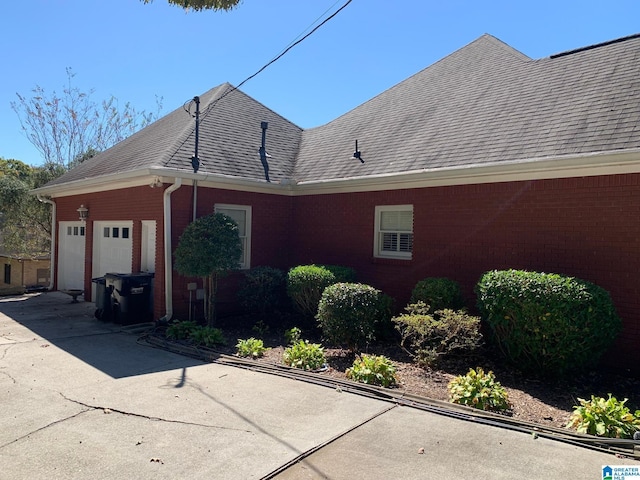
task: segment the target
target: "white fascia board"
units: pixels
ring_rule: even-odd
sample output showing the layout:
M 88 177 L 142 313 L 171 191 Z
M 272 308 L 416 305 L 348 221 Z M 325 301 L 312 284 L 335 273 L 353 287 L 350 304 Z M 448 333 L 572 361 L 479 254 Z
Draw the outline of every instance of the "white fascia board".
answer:
M 193 173 L 181 170 L 162 168 L 148 168 L 35 189 L 30 193 L 57 197 L 85 194 L 152 184 L 157 178 L 164 183 L 173 183 L 175 178 L 181 178 L 186 186 L 196 181 L 202 187 L 291 196 L 425 188 L 432 187 L 534 180 L 640 173 L 640 149 L 633 149 L 568 156 L 537 158 L 505 162 L 419 170 L 396 173 L 323 180 L 298 182 L 294 180 L 278 183 L 273 183 L 217 174 Z
M 188 185 L 197 180 L 200 186 L 217 188 L 264 193 L 275 193 L 289 195 L 291 190 L 290 186 L 284 187 L 276 183 L 270 183 L 239 178 L 231 176 L 208 174 L 196 174 L 174 169 L 158 168 L 145 168 L 121 173 L 74 181 L 62 184 L 42 187 L 33 190 L 29 193 L 49 196 L 53 198 L 92 193 L 142 186 L 150 186 L 158 180 L 164 183 L 173 183 L 176 178 L 181 178 Z
M 640 149 L 635 149 L 571 156 L 538 158 L 507 162 L 498 162 L 490 164 L 481 164 L 457 167 L 416 170 L 398 173 L 356 177 L 342 179 L 301 182 L 296 185 L 296 193 L 307 195 L 392 190 L 461 185 L 549 179 L 582 177 L 636 173 L 640 173 Z

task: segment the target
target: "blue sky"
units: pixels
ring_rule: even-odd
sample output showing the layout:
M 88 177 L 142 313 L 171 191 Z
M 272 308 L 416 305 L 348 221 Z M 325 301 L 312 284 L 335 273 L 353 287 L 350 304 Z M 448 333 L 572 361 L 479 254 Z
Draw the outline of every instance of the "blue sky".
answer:
M 273 58 L 319 19 L 338 9 L 347 0 L 245 0 L 232 12 L 186 12 L 161 0 L 145 5 L 139 0 L 29 0 L 1 2 L 0 27 L 3 37 L 0 49 L 0 157 L 18 159 L 35 166 L 43 161 L 21 131 L 18 118 L 10 106 L 17 93 L 28 95 L 36 84 L 48 91 L 61 92 L 66 80 L 65 68 L 71 67 L 76 74 L 74 84 L 83 91 L 95 90 L 92 97 L 96 102 L 113 95 L 122 103 L 129 102 L 140 110 L 155 111 L 156 96 L 163 97 L 163 115 L 182 106 L 184 102 L 226 81 L 237 85 Z M 304 129 L 324 124 L 460 48 L 487 32 L 534 59 L 640 32 L 640 4 L 637 0 L 525 2 L 503 1 L 353 0 L 343 11 L 299 45 L 242 87 L 243 91 Z

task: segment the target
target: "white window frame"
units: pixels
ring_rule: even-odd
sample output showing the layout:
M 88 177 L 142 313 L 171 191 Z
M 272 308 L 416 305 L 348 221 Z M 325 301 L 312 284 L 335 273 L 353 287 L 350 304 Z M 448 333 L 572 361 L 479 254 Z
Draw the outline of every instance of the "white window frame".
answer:
M 224 204 L 214 204 L 214 213 L 225 213 L 231 210 L 239 211 L 243 211 L 245 215 L 245 235 L 240 235 L 241 243 L 242 241 L 243 253 L 239 268 L 242 269 L 249 269 L 251 264 L 251 231 L 252 207 L 246 205 Z
M 374 238 L 374 249 L 373 256 L 379 258 L 388 258 L 409 260 L 412 259 L 413 245 L 413 205 L 381 205 L 375 207 Z M 381 221 L 383 212 L 410 212 L 412 217 L 411 230 L 387 230 L 386 232 L 381 230 Z M 389 250 L 383 250 L 384 247 L 382 238 L 385 233 L 401 235 L 404 234 L 410 234 L 411 251 Z M 397 241 L 398 247 L 401 242 Z

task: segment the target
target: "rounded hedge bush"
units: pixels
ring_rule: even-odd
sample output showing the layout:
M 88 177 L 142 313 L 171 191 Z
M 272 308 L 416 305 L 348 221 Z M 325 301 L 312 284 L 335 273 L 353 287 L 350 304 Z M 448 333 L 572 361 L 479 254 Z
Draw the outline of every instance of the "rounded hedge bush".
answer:
M 376 329 L 382 322 L 390 322 L 391 298 L 371 286 L 358 283 L 336 283 L 325 288 L 318 306 L 318 312 L 316 316 L 324 337 L 331 342 L 337 345 L 344 345 L 353 351 L 375 339 Z
M 522 370 L 556 376 L 594 365 L 611 345 L 621 329 L 621 323 L 608 292 L 598 286 L 580 279 L 560 275 L 514 270 L 486 272 L 476 286 L 479 311 L 490 328 L 492 339 L 507 359 Z
M 323 266 L 313 265 L 302 265 L 290 269 L 287 276 L 287 293 L 297 310 L 304 315 L 313 318 L 317 312 L 318 304 L 325 288 L 330 285 L 336 282 L 334 274 Z
M 281 304 L 285 296 L 285 275 L 283 271 L 272 267 L 264 266 L 258 266 L 245 271 L 238 293 L 240 304 L 250 312 L 254 313 L 258 313 L 263 316 L 277 309 Z
M 415 286 L 412 292 L 410 303 L 415 304 L 419 302 L 423 302 L 429 306 L 431 312 L 447 309 L 457 310 L 465 306 L 460 286 L 456 281 L 446 278 L 429 277 L 418 282 Z

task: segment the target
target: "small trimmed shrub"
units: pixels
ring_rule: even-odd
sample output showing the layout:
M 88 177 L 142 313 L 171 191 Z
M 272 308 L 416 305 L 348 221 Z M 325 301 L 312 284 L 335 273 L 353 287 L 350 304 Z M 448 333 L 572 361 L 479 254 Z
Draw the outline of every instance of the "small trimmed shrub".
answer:
M 199 327 L 197 323 L 193 321 L 188 320 L 186 321 L 176 321 L 170 324 L 167 328 L 165 334 L 167 338 L 175 340 L 184 340 L 190 338 L 192 332 Z
M 289 271 L 287 277 L 287 294 L 291 299 L 295 307 L 299 312 L 308 317 L 313 318 L 317 311 L 320 299 L 325 288 L 335 282 L 335 275 L 325 268 L 321 266 L 313 265 L 296 266 Z
M 317 320 L 325 338 L 336 345 L 346 345 L 352 352 L 375 339 L 376 327 L 381 323 L 390 319 L 391 299 L 380 291 L 368 285 L 356 283 L 337 283 L 327 287 L 324 291 L 318 306 Z
M 331 272 L 334 276 L 334 283 L 356 283 L 356 274 L 355 270 L 349 267 L 336 265 L 321 265 L 322 267 Z
M 476 287 L 479 310 L 489 326 L 492 339 L 507 359 L 522 370 L 556 376 L 594 365 L 610 346 L 621 329 L 621 323 L 608 292 L 596 285 L 579 279 L 558 275 L 514 270 L 486 272 Z
M 579 398 L 580 406 L 574 406 L 574 411 L 567 425 L 567 428 L 574 428 L 580 433 L 585 433 L 604 437 L 617 438 L 633 438 L 635 433 L 640 431 L 640 409 L 633 413 L 624 405 L 628 399 L 619 401 L 609 393 L 608 399 L 592 396 L 590 401 Z
M 267 349 L 264 345 L 262 340 L 253 337 L 246 339 L 238 339 L 238 343 L 236 345 L 237 355 L 241 357 L 246 357 L 257 358 L 262 357 Z
M 440 357 L 445 355 L 464 352 L 469 352 L 479 347 L 482 342 L 482 336 L 480 330 L 480 318 L 468 314 L 462 310 L 455 311 L 449 309 L 441 310 L 429 315 L 429 307 L 422 301 L 409 305 L 404 309 L 408 312 L 392 319 L 401 337 L 401 347 L 411 355 L 418 364 L 426 366 L 435 365 Z
M 301 329 L 297 327 L 292 328 L 285 331 L 285 338 L 288 346 L 298 342 L 301 338 L 302 333 Z
M 311 343 L 306 340 L 300 340 L 284 350 L 283 361 L 287 365 L 305 370 L 316 370 L 322 367 L 326 361 L 323 347 L 319 344 Z
M 251 313 L 256 313 L 262 316 L 274 311 L 280 306 L 285 296 L 285 273 L 281 270 L 275 268 L 264 266 L 258 266 L 244 272 L 244 276 L 238 294 L 240 304 Z
M 440 278 L 430 277 L 422 280 L 417 283 L 412 292 L 410 303 L 414 304 L 420 301 L 428 305 L 431 312 L 446 309 L 451 309 L 456 310 L 464 307 L 464 302 L 460 286 L 456 281 L 446 278 Z
M 215 345 L 222 345 L 226 343 L 224 336 L 221 330 L 219 329 L 206 326 L 200 326 L 191 331 L 189 338 L 197 345 L 203 345 L 207 347 L 211 347 Z
M 508 394 L 498 381 L 496 382 L 493 372 L 485 373 L 482 368 L 472 369 L 465 375 L 461 375 L 456 377 L 449 382 L 448 387 L 450 394 L 450 402 L 465 405 L 487 411 L 504 411 L 509 409 L 510 405 L 508 399 Z
M 388 358 L 382 355 L 378 356 L 372 355 L 363 355 L 356 358 L 351 368 L 348 368 L 345 373 L 348 378 L 358 382 L 373 385 L 379 385 L 385 387 L 393 386 L 397 383 L 395 367 Z

